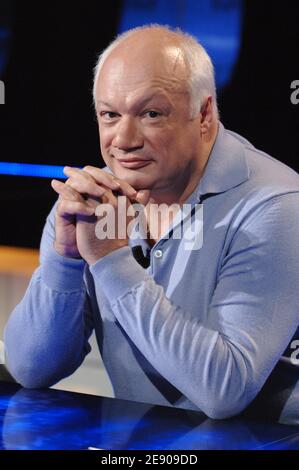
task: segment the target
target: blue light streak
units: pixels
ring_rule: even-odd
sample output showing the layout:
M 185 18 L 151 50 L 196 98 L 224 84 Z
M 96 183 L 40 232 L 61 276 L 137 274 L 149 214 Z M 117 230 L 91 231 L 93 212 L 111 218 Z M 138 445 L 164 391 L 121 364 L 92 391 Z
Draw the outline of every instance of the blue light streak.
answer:
M 63 172 L 63 166 L 48 165 L 34 164 L 23 163 L 11 162 L 0 162 L 0 175 L 22 176 L 41 177 L 48 178 L 52 178 L 67 179 Z

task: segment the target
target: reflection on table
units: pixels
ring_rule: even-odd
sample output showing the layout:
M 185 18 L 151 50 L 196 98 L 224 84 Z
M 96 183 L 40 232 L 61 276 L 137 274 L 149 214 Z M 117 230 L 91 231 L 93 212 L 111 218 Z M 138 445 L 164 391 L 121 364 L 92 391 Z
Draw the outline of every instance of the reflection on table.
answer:
M 235 418 L 227 420 L 213 420 L 197 412 L 114 399 L 48 389 L 42 390 L 32 390 L 24 389 L 15 384 L 2 382 L 0 386 L 0 427 L 2 434 L 1 449 L 85 449 L 92 447 L 110 450 L 125 449 L 177 449 L 299 449 L 299 428 L 295 426 L 288 426 L 245 418 Z

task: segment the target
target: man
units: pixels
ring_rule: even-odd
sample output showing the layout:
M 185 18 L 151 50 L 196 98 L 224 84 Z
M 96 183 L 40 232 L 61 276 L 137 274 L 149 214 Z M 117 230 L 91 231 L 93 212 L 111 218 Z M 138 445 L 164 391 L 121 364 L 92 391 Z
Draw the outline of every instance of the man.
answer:
M 299 318 L 299 242 L 299 177 L 291 169 L 256 149 L 242 137 L 226 130 L 218 120 L 213 68 L 209 58 L 201 46 L 190 36 L 158 26 L 133 29 L 119 37 L 100 57 L 95 73 L 94 98 L 98 120 L 102 154 L 107 166 L 104 171 L 87 165 L 83 170 L 65 167 L 67 182 L 51 182 L 59 198 L 47 220 L 41 243 L 41 265 L 34 274 L 24 298 L 12 314 L 5 331 L 6 358 L 10 371 L 21 384 L 31 388 L 49 386 L 76 370 L 90 349 L 87 341 L 94 327 L 104 362 L 117 397 L 202 411 L 212 418 L 225 418 L 238 414 L 265 394 L 278 372 L 280 389 L 272 388 L 266 399 L 284 396 L 278 408 L 270 408 L 270 413 L 282 422 L 297 422 L 293 411 L 298 389 L 298 366 L 291 356 Z M 100 237 L 97 229 L 104 216 L 98 212 L 104 204 L 112 209 L 105 220 L 115 226 L 119 223 L 119 201 L 123 197 L 128 211 L 124 223 L 132 228 L 127 236 Z M 174 231 L 188 219 L 193 229 L 195 209 L 203 204 L 203 244 L 187 250 L 186 237 L 174 237 Z M 132 225 L 132 205 L 137 202 L 143 204 L 148 238 L 142 237 L 143 223 Z M 176 207 L 169 220 L 157 218 L 157 206 Z M 181 210 L 185 205 L 192 209 L 188 212 Z

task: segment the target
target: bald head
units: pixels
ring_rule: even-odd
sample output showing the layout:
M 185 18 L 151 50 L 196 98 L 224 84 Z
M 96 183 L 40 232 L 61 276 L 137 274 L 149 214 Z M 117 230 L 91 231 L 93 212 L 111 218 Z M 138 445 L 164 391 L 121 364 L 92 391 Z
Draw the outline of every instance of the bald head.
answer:
M 175 33 L 158 27 L 156 28 L 146 28 L 132 31 L 132 34 L 126 37 L 120 42 L 116 46 L 109 55 L 107 59 L 119 56 L 125 58 L 128 64 L 137 63 L 142 63 L 146 70 L 150 72 L 151 68 L 163 67 L 170 75 L 180 74 L 187 80 L 187 70 L 183 51 L 181 45 L 182 39 Z
M 181 51 L 182 38 L 179 34 L 162 27 L 157 26 L 155 27 L 145 27 L 133 29 L 119 36 L 113 44 L 115 45 L 111 52 L 117 50 L 126 49 L 130 54 L 134 54 L 135 51 L 143 52 L 143 54 L 150 54 L 151 52 L 155 55 L 159 53 L 159 51 L 169 48 L 169 52 L 176 56 L 176 53 Z
M 95 91 L 97 95 L 101 85 L 105 87 L 108 80 L 110 87 L 115 89 L 120 81 L 126 84 L 126 88 L 130 91 L 137 87 L 145 81 L 151 82 L 152 86 L 162 87 L 170 91 L 178 91 L 188 93 L 188 74 L 185 63 L 183 53 L 178 40 L 172 33 L 166 35 L 159 29 L 152 31 L 148 28 L 137 32 L 125 39 L 114 48 L 104 62 L 99 72 Z

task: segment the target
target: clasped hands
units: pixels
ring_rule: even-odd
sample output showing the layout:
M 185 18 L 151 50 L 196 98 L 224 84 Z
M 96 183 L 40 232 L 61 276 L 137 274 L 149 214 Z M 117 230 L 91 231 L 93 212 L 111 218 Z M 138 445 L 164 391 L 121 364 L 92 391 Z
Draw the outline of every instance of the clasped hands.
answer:
M 116 229 L 116 236 L 112 238 L 99 239 L 96 235 L 96 226 L 98 219 L 95 213 L 98 205 L 102 203 L 109 204 L 113 207 L 108 216 L 116 218 L 113 222 L 117 227 L 118 213 L 118 195 L 126 196 L 127 206 L 135 202 L 146 205 L 149 199 L 149 190 L 141 190 L 137 191 L 128 183 L 96 167 L 87 166 L 81 169 L 70 167 L 65 167 L 64 172 L 68 178 L 65 183 L 53 179 L 51 183 L 52 187 L 59 195 L 55 218 L 55 237 L 54 248 L 62 256 L 73 258 L 83 258 L 89 265 L 94 263 L 111 252 L 128 244 L 128 238 L 118 238 Z M 126 223 L 127 225 L 132 217 L 127 217 Z

